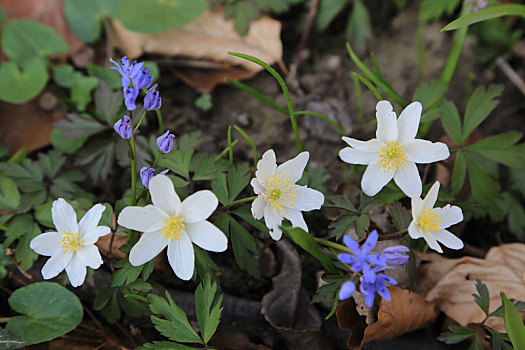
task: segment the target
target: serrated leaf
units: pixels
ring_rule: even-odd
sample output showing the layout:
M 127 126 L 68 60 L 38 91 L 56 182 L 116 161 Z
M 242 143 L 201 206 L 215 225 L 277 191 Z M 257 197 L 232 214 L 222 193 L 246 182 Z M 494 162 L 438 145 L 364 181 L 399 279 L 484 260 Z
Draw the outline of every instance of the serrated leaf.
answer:
M 452 140 L 456 145 L 461 146 L 463 141 L 462 136 L 462 131 L 461 120 L 457 109 L 454 103 L 447 100 L 443 100 L 440 107 L 441 111 L 441 122 L 443 127 Z
M 492 111 L 499 103 L 498 97 L 503 93 L 503 85 L 491 85 L 486 89 L 482 86 L 476 89 L 467 102 L 463 124 L 462 144 L 474 129 L 485 120 Z
M 212 190 L 215 194 L 219 200 L 222 205 L 226 205 L 230 203 L 228 193 L 227 183 L 226 176 L 224 173 L 217 173 L 213 181 L 212 182 Z
M 114 144 L 111 139 L 109 140 L 98 140 L 90 144 L 81 151 L 77 156 L 75 164 L 82 166 L 87 166 L 87 172 L 96 184 L 107 179 L 113 163 L 114 155 Z
M 441 335 L 437 337 L 437 339 L 448 344 L 456 344 L 462 342 L 470 337 L 476 333 L 472 330 L 467 328 L 456 326 L 450 326 L 449 329 L 452 332 L 445 332 L 441 333 Z
M 3 63 L 0 67 L 0 99 L 7 102 L 17 104 L 22 104 L 36 97 L 44 88 L 48 79 L 45 60 L 39 57 L 35 57 L 26 60 L 21 63 L 20 67 L 13 62 L 9 62 Z
M 499 205 L 506 212 L 506 216 L 508 221 L 508 225 L 510 230 L 521 242 L 525 241 L 525 210 L 518 199 L 509 192 L 504 192 L 502 195 L 502 200 Z
M 474 298 L 474 300 L 478 305 L 484 312 L 487 316 L 489 313 L 490 300 L 488 288 L 486 284 L 482 283 L 482 281 L 478 279 L 476 279 L 476 287 L 478 294 L 471 294 Z
M 473 151 L 499 163 L 512 167 L 519 168 L 525 168 L 525 145 L 513 146 L 523 137 L 522 133 L 515 131 L 511 131 L 505 133 L 491 136 L 483 139 L 474 144 L 467 146 L 466 149 Z
M 55 123 L 54 127 L 64 133 L 65 136 L 69 139 L 80 139 L 85 138 L 98 133 L 108 127 L 100 123 L 89 115 L 88 114 L 72 113 L 68 113 L 65 118 Z
M 52 145 L 56 148 L 67 154 L 71 154 L 77 151 L 81 147 L 82 147 L 85 142 L 88 138 L 72 139 L 67 138 L 63 131 L 55 128 L 51 132 L 50 137 Z
M 250 169 L 248 163 L 242 163 L 229 169 L 228 176 L 228 190 L 229 194 L 228 197 L 230 202 L 234 201 L 244 188 L 249 184 L 250 180 Z
M 230 238 L 235 259 L 240 268 L 244 269 L 251 275 L 257 278 L 260 277 L 259 262 L 254 255 L 258 254 L 258 252 L 255 240 L 251 234 L 241 225 L 237 221 L 229 216 Z
M 8 227 L 20 236 L 15 252 L 15 259 L 19 262 L 21 267 L 25 270 L 28 270 L 32 266 L 34 261 L 38 258 L 38 254 L 31 249 L 30 250 L 29 244 L 32 239 L 41 233 L 39 226 L 33 221 L 33 216 L 26 214 L 22 215 L 18 215 L 10 221 Z
M 98 84 L 98 78 L 94 77 L 80 75 L 75 81 L 71 89 L 71 99 L 76 105 L 77 110 L 84 111 L 88 103 L 91 102 L 91 92 Z
M 342 196 L 338 195 L 334 195 L 327 198 L 327 199 L 323 205 L 324 207 L 328 207 L 344 209 L 354 213 L 358 212 L 357 211 L 357 210 L 353 204 L 345 198 Z
M 104 81 L 100 81 L 94 93 L 95 108 L 98 114 L 100 120 L 106 122 L 106 124 L 112 125 L 116 118 L 122 104 L 123 99 L 121 90 L 112 91 L 108 85 Z M 120 79 L 118 79 L 119 85 L 120 83 Z
M 389 211 L 395 226 L 398 231 L 406 229 L 412 220 L 412 216 L 410 211 L 402 206 L 400 202 L 395 202 L 392 206 Z
M 251 210 L 249 205 L 246 205 L 234 210 L 233 213 L 241 218 L 252 226 L 258 230 L 262 232 L 269 233 L 268 229 L 261 221 L 254 219 L 253 215 L 251 214 Z
M 330 235 L 334 237 L 338 240 L 352 228 L 358 216 L 354 214 L 347 214 L 338 218 L 330 223 L 328 227 L 330 231 Z
M 126 258 L 121 260 L 114 264 L 114 267 L 118 268 L 114 273 L 111 282 L 111 287 L 116 287 L 131 283 L 135 281 L 140 275 L 143 269 L 144 265 L 136 266 L 131 265 L 128 258 Z
M 21 197 L 16 184 L 11 178 L 4 176 L 0 175 L 0 209 L 15 210 L 19 206 Z
M 368 215 L 361 215 L 359 216 L 358 216 L 355 223 L 356 229 L 356 233 L 359 238 L 364 237 L 366 234 L 370 225 L 370 219 Z
M 504 322 L 507 333 L 513 345 L 514 349 L 525 349 L 525 326 L 519 312 L 516 308 L 508 299 L 502 291 L 500 294 L 504 311 Z
M 452 194 L 457 195 L 463 187 L 465 181 L 467 170 L 467 162 L 464 155 L 462 151 L 458 151 L 456 154 L 455 164 L 452 173 L 451 182 Z
M 481 203 L 492 203 L 494 199 L 499 197 L 499 186 L 490 176 L 470 155 L 467 151 L 462 152 L 466 156 L 465 158 L 468 168 L 468 172 L 470 184 L 471 189 L 473 198 L 477 201 Z
M 419 101 L 423 106 L 423 110 L 426 110 L 431 107 L 435 104 L 440 100 L 447 90 L 448 84 L 440 80 L 436 79 L 436 80 L 429 81 L 422 84 L 417 88 L 413 96 L 412 101 Z
M 205 344 L 207 344 L 215 332 L 219 323 L 222 310 L 221 304 L 222 302 L 222 295 L 218 298 L 212 309 L 212 305 L 217 289 L 216 283 L 212 282 L 210 275 L 206 275 L 203 281 L 197 288 L 195 293 L 196 313 L 197 318 L 201 332 L 201 335 Z

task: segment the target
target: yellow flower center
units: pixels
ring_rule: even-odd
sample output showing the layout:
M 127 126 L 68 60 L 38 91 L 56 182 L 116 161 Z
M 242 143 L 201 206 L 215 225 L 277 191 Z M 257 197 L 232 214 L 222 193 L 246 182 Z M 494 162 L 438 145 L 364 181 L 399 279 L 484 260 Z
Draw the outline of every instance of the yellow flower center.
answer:
M 403 168 L 406 163 L 407 155 L 406 157 L 405 152 L 400 142 L 390 141 L 380 148 L 378 166 L 384 169 L 384 171 L 393 174 L 397 171 Z
M 418 226 L 423 230 L 428 232 L 432 232 L 439 231 L 440 229 L 437 224 L 441 224 L 444 222 L 441 220 L 439 220 L 439 216 L 434 209 L 426 209 L 423 213 L 419 218 L 417 222 Z
M 294 207 L 296 206 L 292 201 L 296 198 L 297 192 L 296 190 L 292 190 L 294 183 L 290 180 L 289 175 L 283 174 L 279 171 L 276 174 L 269 177 L 265 193 L 264 200 L 269 203 L 272 208 L 279 211 L 283 215 L 285 211 L 283 205 Z
M 171 240 L 175 239 L 180 240 L 185 233 L 184 230 L 185 226 L 183 222 L 183 218 L 176 214 L 171 217 L 164 219 L 164 224 L 162 227 L 161 235 L 167 239 Z
M 62 233 L 62 238 L 59 242 L 62 246 L 63 250 L 63 254 L 71 254 L 75 251 L 79 250 L 82 245 L 82 239 L 79 234 L 80 233 L 70 233 L 69 231 L 65 231 L 67 232 Z

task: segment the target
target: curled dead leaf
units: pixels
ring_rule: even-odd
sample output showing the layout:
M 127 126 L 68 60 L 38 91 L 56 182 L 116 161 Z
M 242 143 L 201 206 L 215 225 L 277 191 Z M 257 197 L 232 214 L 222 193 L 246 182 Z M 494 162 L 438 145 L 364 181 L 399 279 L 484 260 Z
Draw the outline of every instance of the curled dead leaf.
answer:
M 490 305 L 489 312 L 493 312 L 501 305 L 500 292 L 503 291 L 510 298 L 523 301 L 525 297 L 525 244 L 515 243 L 491 248 L 485 259 L 467 257 L 459 259 L 438 259 L 442 260 L 448 260 L 447 264 L 452 264 L 453 266 L 426 295 L 426 300 L 437 304 L 441 311 L 461 325 L 466 326 L 471 323 L 479 323 L 485 318 L 485 314 L 474 301 L 472 294 L 476 293 L 475 282 L 477 278 L 487 285 L 490 296 Z M 501 332 L 505 330 L 503 319 L 498 317 L 490 317 L 485 324 L 490 327 Z M 440 264 L 442 262 L 434 262 Z

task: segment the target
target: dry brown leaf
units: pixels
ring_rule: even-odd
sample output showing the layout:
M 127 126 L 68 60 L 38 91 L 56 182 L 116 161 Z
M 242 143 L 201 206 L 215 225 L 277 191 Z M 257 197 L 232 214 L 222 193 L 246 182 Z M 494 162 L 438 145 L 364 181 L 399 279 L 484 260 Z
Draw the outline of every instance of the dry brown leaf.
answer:
M 179 61 L 178 65 L 184 67 L 179 72 L 184 80 L 198 91 L 203 92 L 210 92 L 216 84 L 223 82 L 225 76 L 243 80 L 249 78 L 263 68 L 248 61 L 229 55 L 230 51 L 239 52 L 254 56 L 271 65 L 282 58 L 282 44 L 280 38 L 281 23 L 266 16 L 250 23 L 250 30 L 246 36 L 240 37 L 234 29 L 233 20 L 224 20 L 224 13 L 222 9 L 216 9 L 212 11 L 207 11 L 195 20 L 179 28 L 159 33 L 147 34 L 129 31 L 117 20 L 111 20 L 111 42 L 127 56 L 134 59 L 145 53 L 152 53 L 185 58 L 186 62 Z
M 448 259 L 454 266 L 429 292 L 425 298 L 430 302 L 436 303 L 444 313 L 462 326 L 466 326 L 470 323 L 479 323 L 485 318 L 485 314 L 473 300 L 472 294 L 476 293 L 475 282 L 477 278 L 487 285 L 490 295 L 490 305 L 489 312 L 493 312 L 501 305 L 500 296 L 501 291 L 505 292 L 506 296 L 518 300 L 525 300 L 525 245 L 517 243 L 493 247 L 488 253 L 485 259 L 468 257 L 460 259 Z M 486 325 L 500 332 L 504 331 L 503 318 L 491 317 L 486 321 Z
M 352 333 L 348 340 L 347 344 L 350 349 L 359 349 L 365 344 L 374 340 L 393 338 L 403 334 L 411 332 L 426 326 L 434 320 L 437 315 L 435 305 L 426 301 L 424 297 L 416 293 L 396 287 L 390 287 L 391 301 L 389 302 L 382 299 L 380 303 L 377 322 L 365 328 L 364 323 L 364 318 L 358 316 L 355 307 L 355 301 L 341 303 L 336 312 L 340 328 L 345 329 L 351 329 Z

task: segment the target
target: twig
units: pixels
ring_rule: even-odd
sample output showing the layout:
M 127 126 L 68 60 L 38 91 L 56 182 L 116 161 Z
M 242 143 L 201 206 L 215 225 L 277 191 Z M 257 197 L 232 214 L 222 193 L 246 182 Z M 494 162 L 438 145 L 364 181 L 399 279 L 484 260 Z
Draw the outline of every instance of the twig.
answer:
M 525 83 L 521 77 L 519 75 L 502 57 L 498 57 L 495 62 L 498 67 L 509 79 L 521 93 L 525 96 Z
M 35 282 L 35 280 L 32 275 L 31 275 L 28 273 L 23 269 L 21 267 L 16 260 L 14 256 L 11 256 L 11 259 L 21 274 L 32 282 Z
M 310 34 L 313 23 L 317 12 L 319 0 L 312 0 L 307 19 L 307 23 L 305 28 L 302 34 L 301 40 L 297 49 L 294 56 L 293 64 L 297 70 L 301 62 L 301 57 L 308 38 Z
M 104 328 L 102 324 L 100 322 L 94 315 L 91 311 L 86 305 L 82 304 L 84 310 L 95 324 L 104 334 Z

